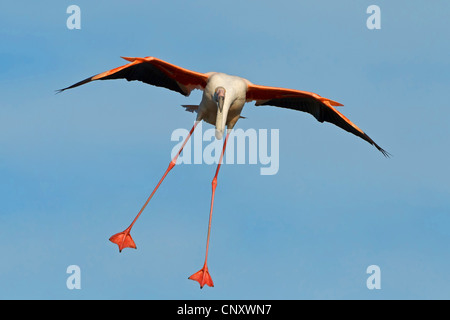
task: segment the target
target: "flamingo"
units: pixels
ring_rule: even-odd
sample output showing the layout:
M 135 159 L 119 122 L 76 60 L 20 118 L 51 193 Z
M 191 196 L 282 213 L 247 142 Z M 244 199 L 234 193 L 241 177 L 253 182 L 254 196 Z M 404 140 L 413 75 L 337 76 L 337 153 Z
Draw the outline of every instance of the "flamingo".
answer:
M 120 253 L 124 248 L 136 248 L 136 244 L 130 234 L 131 229 L 167 175 L 174 167 L 178 157 L 200 121 L 204 121 L 215 126 L 215 139 L 222 139 L 226 128 L 227 129 L 219 161 L 212 182 L 212 191 L 207 234 L 205 259 L 202 268 L 188 278 L 198 282 L 202 288 L 206 285 L 213 287 L 214 285 L 207 266 L 213 207 L 218 175 L 220 169 L 230 132 L 241 116 L 242 110 L 246 102 L 255 101 L 256 106 L 273 106 L 306 112 L 312 115 L 320 122 L 329 122 L 361 138 L 377 148 L 386 158 L 390 154 L 378 145 L 364 132 L 335 108 L 344 105 L 332 100 L 311 92 L 282 88 L 256 85 L 245 79 L 240 77 L 217 72 L 199 73 L 175 65 L 154 57 L 121 57 L 129 62 L 125 65 L 97 74 L 63 89 L 57 90 L 58 93 L 97 80 L 124 79 L 130 81 L 137 80 L 154 86 L 166 88 L 188 97 L 195 88 L 204 91 L 199 105 L 183 105 L 187 111 L 198 113 L 193 126 L 178 152 L 173 158 L 164 174 L 130 225 L 123 231 L 111 236 L 109 240 L 118 245 Z

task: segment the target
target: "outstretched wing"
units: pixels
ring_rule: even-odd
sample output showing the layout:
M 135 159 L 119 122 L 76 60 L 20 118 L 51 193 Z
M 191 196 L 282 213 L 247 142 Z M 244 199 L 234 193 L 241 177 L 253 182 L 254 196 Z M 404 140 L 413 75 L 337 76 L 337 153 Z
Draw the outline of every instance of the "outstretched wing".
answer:
M 97 80 L 126 79 L 129 81 L 137 80 L 152 85 L 169 89 L 180 93 L 187 96 L 195 89 L 204 89 L 209 75 L 182 68 L 159 59 L 153 57 L 137 58 L 121 57 L 130 63 L 93 76 L 72 85 L 66 88 L 57 91 L 60 92 Z
M 389 153 L 376 144 L 372 139 L 357 126 L 338 111 L 334 107 L 343 105 L 335 101 L 320 96 L 314 93 L 304 91 L 255 85 L 248 82 L 248 89 L 246 97 L 247 101 L 256 101 L 255 106 L 269 105 L 306 112 L 311 114 L 320 122 L 329 122 L 363 139 L 376 147 L 384 156 L 388 157 Z

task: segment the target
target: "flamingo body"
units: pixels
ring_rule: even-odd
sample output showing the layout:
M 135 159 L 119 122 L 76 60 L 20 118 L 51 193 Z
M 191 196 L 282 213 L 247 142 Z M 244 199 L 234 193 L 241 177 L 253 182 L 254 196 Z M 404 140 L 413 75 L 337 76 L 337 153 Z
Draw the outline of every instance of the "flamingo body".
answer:
M 198 109 L 197 121 L 203 120 L 208 123 L 216 126 L 216 138 L 221 139 L 223 135 L 225 127 L 230 130 L 234 127 L 240 116 L 246 100 L 247 84 L 246 80 L 240 77 L 228 75 L 223 73 L 209 73 L 209 78 L 204 90 L 201 102 Z M 216 88 L 223 87 L 226 91 L 222 113 L 218 110 L 217 103 L 214 97 Z

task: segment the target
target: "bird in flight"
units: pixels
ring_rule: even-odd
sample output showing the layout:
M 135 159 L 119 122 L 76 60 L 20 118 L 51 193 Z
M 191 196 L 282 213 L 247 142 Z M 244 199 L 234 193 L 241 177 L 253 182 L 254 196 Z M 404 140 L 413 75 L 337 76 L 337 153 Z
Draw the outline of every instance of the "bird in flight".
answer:
M 217 72 L 199 73 L 172 64 L 154 57 L 121 57 L 129 62 L 122 66 L 97 74 L 56 92 L 61 92 L 97 80 L 124 79 L 130 81 L 137 80 L 154 86 L 163 87 L 189 97 L 192 90 L 198 89 L 203 91 L 202 99 L 199 105 L 184 105 L 187 111 L 196 112 L 197 116 L 193 126 L 178 152 L 170 162 L 169 166 L 144 204 L 132 222 L 125 230 L 110 237 L 110 241 L 118 245 L 120 251 L 127 247 L 136 248 L 135 243 L 130 234 L 131 229 L 169 172 L 175 165 L 178 157 L 200 121 L 204 121 L 215 126 L 215 138 L 221 140 L 225 134 L 222 151 L 212 183 L 212 192 L 207 235 L 205 260 L 203 266 L 200 270 L 189 277 L 189 279 L 198 281 L 201 289 L 205 285 L 214 286 L 207 264 L 213 207 L 218 175 L 230 133 L 241 116 L 242 110 L 246 102 L 255 101 L 255 106 L 262 106 L 267 105 L 307 112 L 312 115 L 320 122 L 329 122 L 363 139 L 378 149 L 386 158 L 390 154 L 376 144 L 372 139 L 357 126 L 334 108 L 343 105 L 339 103 L 311 92 L 275 87 L 256 85 L 245 79 L 240 77 Z

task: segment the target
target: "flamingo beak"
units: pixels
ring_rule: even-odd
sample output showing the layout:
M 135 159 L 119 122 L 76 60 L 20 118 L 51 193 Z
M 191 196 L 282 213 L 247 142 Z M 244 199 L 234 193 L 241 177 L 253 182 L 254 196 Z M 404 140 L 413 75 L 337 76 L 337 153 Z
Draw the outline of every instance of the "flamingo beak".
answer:
M 218 96 L 218 101 L 217 101 L 219 112 L 222 112 L 223 110 L 224 100 L 224 96 Z
M 225 89 L 222 87 L 218 87 L 215 92 L 216 98 L 215 96 L 218 106 L 219 112 L 222 112 L 223 110 L 224 101 L 225 97 Z
M 216 139 L 222 139 L 223 134 L 225 127 L 226 120 L 228 111 L 228 107 L 226 106 L 225 105 L 225 89 L 222 87 L 218 87 L 217 89 L 216 87 L 214 98 L 217 103 L 218 111 L 217 109 L 216 124 L 216 134 L 215 132 Z

